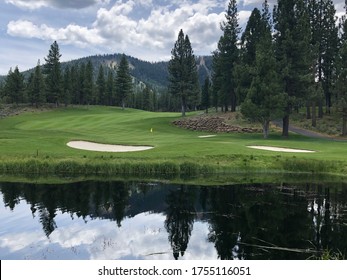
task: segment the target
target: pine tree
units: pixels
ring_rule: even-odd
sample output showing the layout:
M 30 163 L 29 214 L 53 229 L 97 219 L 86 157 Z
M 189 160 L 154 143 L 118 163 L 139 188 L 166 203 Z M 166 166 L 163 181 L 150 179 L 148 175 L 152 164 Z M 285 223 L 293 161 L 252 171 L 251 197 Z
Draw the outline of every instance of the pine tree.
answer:
M 186 35 L 185 38 L 186 61 L 186 66 L 187 72 L 186 83 L 188 86 L 188 107 L 189 107 L 193 110 L 197 110 L 198 105 L 200 105 L 201 101 L 201 91 L 199 83 L 198 71 L 196 63 L 196 58 L 193 51 L 188 35 Z
M 34 105 L 37 107 L 42 104 L 46 102 L 45 89 L 44 78 L 42 74 L 41 69 L 40 61 L 38 61 L 37 65 L 33 74 L 30 80 L 29 87 L 29 99 L 32 105 Z
M 318 1 L 314 0 L 308 0 L 308 5 L 311 28 L 311 43 L 314 54 L 316 73 L 315 72 L 318 82 L 322 84 L 325 98 L 326 112 L 329 113 L 332 105 L 332 94 L 334 81 L 335 65 L 335 60 L 338 49 L 338 28 L 336 24 L 335 14 L 336 12 L 333 2 L 330 0 L 322 0 Z M 319 116 L 323 117 L 322 101 L 318 103 L 320 104 Z
M 202 89 L 202 104 L 201 104 L 203 109 L 204 109 L 207 115 L 208 111 L 210 104 L 210 87 L 211 87 L 210 83 L 210 79 L 207 77 L 206 76 L 205 82 Z
M 3 99 L 5 94 L 4 90 L 5 86 L 4 87 L 4 82 L 0 82 L 0 109 L 3 102 Z
M 109 70 L 107 75 L 106 88 L 106 98 L 107 104 L 105 104 L 109 106 L 113 106 L 115 105 L 114 88 L 114 78 L 113 71 Z
M 185 36 L 182 29 L 181 29 L 179 33 L 178 38 L 171 52 L 171 59 L 169 63 L 168 69 L 169 73 L 169 92 L 173 95 L 179 97 L 181 104 L 181 108 L 182 116 L 185 116 L 188 105 L 188 103 L 195 107 L 199 102 L 199 90 L 200 90 L 197 71 L 196 62 L 188 35 Z
M 253 121 L 261 122 L 263 129 L 264 138 L 268 138 L 269 128 L 270 121 L 277 118 L 283 117 L 286 100 L 286 96 L 283 92 L 283 90 L 280 77 L 278 73 L 278 64 L 276 59 L 274 47 L 272 39 L 270 24 L 267 23 L 267 18 L 263 17 L 260 23 L 264 27 L 257 44 L 255 46 L 255 64 L 253 68 L 253 78 L 244 103 L 241 106 L 241 111 L 243 115 Z
M 221 76 L 222 78 L 222 71 L 221 66 L 219 62 L 219 54 L 217 50 L 213 52 L 213 57 L 212 70 L 213 68 L 212 75 L 212 105 L 215 109 L 216 112 L 218 112 L 218 107 L 224 105 L 223 103 L 222 105 L 221 95 L 222 81 Z M 223 108 L 222 106 L 222 110 L 223 110 Z
M 341 134 L 346 137 L 347 133 L 347 63 L 346 65 L 347 57 L 347 1 L 345 1 L 345 5 L 346 13 L 342 18 L 340 23 L 341 33 L 340 43 L 340 47 L 337 58 L 337 76 L 336 87 L 338 107 L 340 109 L 342 116 L 342 123 Z
M 71 103 L 72 99 L 72 76 L 70 67 L 67 67 L 64 72 L 64 76 L 63 81 L 64 79 L 63 96 L 63 100 L 66 106 Z
M 79 65 L 78 81 L 77 79 L 78 87 L 78 104 L 81 105 L 85 105 L 86 103 L 85 85 L 85 77 L 86 67 L 85 63 L 81 63 L 80 67 Z
M 256 56 L 256 47 L 260 40 L 264 34 L 263 22 L 261 14 L 258 8 L 254 8 L 250 16 L 248 21 L 244 32 L 241 37 L 241 47 L 243 51 L 243 63 L 250 65 L 254 64 Z
M 288 95 L 286 110 L 283 120 L 283 130 L 282 135 L 288 138 L 289 132 L 289 119 L 293 108 L 298 108 L 299 104 L 305 100 L 308 94 L 309 88 L 312 81 L 312 57 L 310 45 L 311 36 L 307 6 L 303 0 L 279 0 L 277 5 L 274 9 L 275 36 L 276 48 L 276 55 L 279 62 L 279 69 L 281 77 L 284 83 L 284 92 Z
M 128 61 L 127 60 L 125 55 L 123 54 L 117 70 L 117 75 L 115 81 L 116 94 L 117 98 L 118 99 L 123 110 L 125 109 L 127 97 L 130 96 L 133 90 L 132 78 L 130 74 L 130 70 Z
M 84 86 L 85 100 L 85 104 L 90 105 L 92 102 L 93 104 L 94 91 L 93 72 L 93 68 L 92 63 L 89 59 L 86 65 L 84 81 Z
M 264 3 L 263 14 L 256 8 L 254 8 L 248 21 L 244 32 L 241 37 L 241 43 L 240 58 L 238 63 L 234 64 L 234 77 L 236 85 L 236 91 L 239 104 L 243 102 L 251 85 L 253 77 L 253 68 L 255 67 L 256 53 L 256 48 L 265 32 L 267 27 L 270 28 L 269 18 L 268 11 L 268 6 L 267 1 Z
M 79 79 L 79 69 L 78 65 L 73 65 L 71 68 L 70 74 L 71 78 L 71 102 L 74 104 L 79 104 L 79 91 L 80 93 L 79 84 L 80 86 Z
M 14 71 L 10 70 L 6 78 L 5 85 L 5 95 L 7 96 L 9 104 L 10 103 L 14 103 L 18 104 L 24 102 L 24 79 L 23 75 L 19 72 L 18 66 L 16 66 Z
M 147 85 L 146 85 L 141 94 L 143 97 L 143 105 L 142 109 L 148 111 L 154 111 L 154 105 L 153 94 L 153 90 Z
M 104 67 L 101 65 L 100 65 L 96 82 L 97 92 L 97 104 L 101 105 L 105 105 L 106 101 L 106 84 L 104 71 Z
M 47 102 L 55 103 L 57 107 L 61 101 L 62 97 L 62 76 L 60 60 L 61 56 L 60 52 L 59 47 L 56 41 L 54 41 L 50 48 L 48 56 L 45 59 L 46 64 L 45 65 L 46 82 L 47 90 Z
M 223 34 L 218 43 L 218 49 L 214 53 L 213 72 L 214 70 L 213 81 L 215 89 L 214 91 L 219 93 L 219 99 L 227 112 L 229 105 L 231 105 L 231 110 L 235 112 L 237 104 L 236 89 L 236 84 L 233 78 L 234 74 L 234 68 L 239 56 L 238 41 L 238 37 L 240 30 L 238 23 L 238 13 L 236 0 L 230 0 L 226 14 L 226 21 L 221 23 L 221 27 Z

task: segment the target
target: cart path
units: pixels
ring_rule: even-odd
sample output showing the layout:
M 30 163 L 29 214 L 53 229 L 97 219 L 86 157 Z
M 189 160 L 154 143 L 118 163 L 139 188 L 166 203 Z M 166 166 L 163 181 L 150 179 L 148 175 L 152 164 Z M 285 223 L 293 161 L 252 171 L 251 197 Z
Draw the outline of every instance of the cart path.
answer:
M 346 138 L 342 138 L 326 135 L 316 132 L 302 128 L 297 127 L 292 125 L 289 125 L 289 131 L 294 133 L 308 137 L 322 139 L 340 142 L 347 142 L 347 140 Z M 272 121 L 273 124 L 280 128 L 282 128 L 282 121 L 275 120 L 277 121 Z

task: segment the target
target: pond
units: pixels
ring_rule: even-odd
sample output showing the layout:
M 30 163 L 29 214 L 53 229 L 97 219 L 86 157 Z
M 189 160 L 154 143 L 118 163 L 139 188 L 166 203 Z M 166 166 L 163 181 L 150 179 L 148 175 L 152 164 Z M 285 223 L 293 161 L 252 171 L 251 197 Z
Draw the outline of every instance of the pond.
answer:
M 128 182 L 106 182 L 88 181 L 74 183 L 53 185 L 14 183 L 0 183 L 0 260 L 25 259 L 82 260 L 86 259 L 101 260 L 129 260 L 133 259 L 154 260 L 244 259 L 251 260 L 274 259 L 317 259 L 324 252 L 332 256 L 338 255 L 344 259 L 347 254 L 347 183 L 303 183 L 243 184 L 224 186 L 194 186 L 181 184 Z

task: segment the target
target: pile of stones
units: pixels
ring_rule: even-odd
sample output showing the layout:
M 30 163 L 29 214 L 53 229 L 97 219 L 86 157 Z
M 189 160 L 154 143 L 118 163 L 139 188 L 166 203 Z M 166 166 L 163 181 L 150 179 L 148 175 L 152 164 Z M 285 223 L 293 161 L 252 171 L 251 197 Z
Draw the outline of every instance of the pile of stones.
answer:
M 220 132 L 225 133 L 258 133 L 262 130 L 252 128 L 236 126 L 232 125 L 226 123 L 224 118 L 220 117 L 212 116 L 210 117 L 203 117 L 189 118 L 181 119 L 173 121 L 173 124 L 179 127 L 191 130 L 198 131 L 202 131 L 218 133 Z

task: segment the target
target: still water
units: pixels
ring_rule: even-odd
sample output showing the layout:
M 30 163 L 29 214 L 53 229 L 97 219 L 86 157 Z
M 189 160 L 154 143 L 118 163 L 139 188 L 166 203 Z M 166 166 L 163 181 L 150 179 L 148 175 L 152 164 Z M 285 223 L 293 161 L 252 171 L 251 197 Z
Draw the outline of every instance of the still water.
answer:
M 307 259 L 319 257 L 322 251 L 347 257 L 347 184 L 310 183 L 286 184 L 246 184 L 226 186 L 192 186 L 157 183 L 122 182 L 88 182 L 53 185 L 10 183 L 0 183 L 0 259 L 52 259 L 57 260 L 88 259 L 99 260 L 126 259 L 167 259 L 195 260 L 202 259 Z

